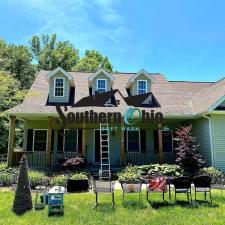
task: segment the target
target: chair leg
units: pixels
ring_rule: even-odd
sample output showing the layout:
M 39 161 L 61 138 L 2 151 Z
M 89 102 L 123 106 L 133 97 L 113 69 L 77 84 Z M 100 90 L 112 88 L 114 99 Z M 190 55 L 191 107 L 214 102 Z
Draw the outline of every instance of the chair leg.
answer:
M 212 206 L 212 200 L 211 191 L 211 189 L 209 193 L 210 197 L 210 203 Z
M 165 194 L 163 190 L 163 202 L 165 199 Z
M 192 204 L 192 192 L 190 188 L 190 201 Z
M 122 201 L 123 207 L 125 204 L 125 195 L 123 190 Z
M 98 205 L 98 193 L 96 191 L 95 195 L 96 193 L 96 200 L 94 205 L 93 208 L 96 208 Z
M 195 203 L 197 199 L 196 196 L 197 196 L 196 189 L 195 190 Z
M 187 200 L 189 203 L 189 192 L 187 190 Z
M 146 196 L 146 200 L 149 201 L 148 197 L 149 193 L 147 189 Z
M 171 188 L 169 183 L 169 200 L 171 200 Z
M 114 193 L 112 191 L 112 206 L 113 208 L 115 204 L 114 197 Z
M 176 189 L 175 192 L 175 203 L 177 201 L 176 194 Z
M 208 193 L 204 192 L 204 198 L 206 202 L 206 194 Z

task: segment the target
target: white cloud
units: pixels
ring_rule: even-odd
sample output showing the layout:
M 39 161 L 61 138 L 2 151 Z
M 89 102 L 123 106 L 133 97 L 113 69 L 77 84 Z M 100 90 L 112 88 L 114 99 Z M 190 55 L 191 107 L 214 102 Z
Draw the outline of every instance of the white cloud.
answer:
M 97 49 L 110 57 L 108 58 L 118 58 L 118 56 L 124 54 L 125 49 L 124 44 L 131 34 L 131 30 L 127 28 L 124 19 L 118 9 L 119 0 L 95 0 L 91 1 L 81 0 L 63 0 L 65 1 L 57 0 L 17 0 L 23 4 L 39 21 L 40 27 L 37 27 L 36 34 L 40 35 L 41 33 L 47 34 L 56 33 L 61 40 L 70 40 L 83 54 L 85 49 Z

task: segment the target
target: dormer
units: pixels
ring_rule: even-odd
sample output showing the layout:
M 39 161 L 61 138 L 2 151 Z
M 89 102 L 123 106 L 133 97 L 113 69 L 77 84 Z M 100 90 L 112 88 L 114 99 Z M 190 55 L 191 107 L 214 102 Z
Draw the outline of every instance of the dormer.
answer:
M 48 102 L 51 103 L 69 103 L 72 90 L 72 88 L 74 93 L 74 81 L 72 76 L 64 70 L 61 68 L 59 67 L 57 68 L 46 75 L 46 78 L 49 84 L 49 97 Z
M 102 93 L 107 92 L 112 90 L 112 88 L 114 81 L 115 78 L 109 73 L 102 69 L 101 69 L 95 73 L 88 78 L 89 87 L 90 93 L 90 95 L 94 95 L 96 93 L 94 92 Z
M 154 78 L 148 73 L 144 70 L 141 70 L 141 71 L 131 77 L 127 83 L 126 88 L 128 90 L 128 94 L 131 96 L 139 95 L 141 94 L 145 94 L 149 92 L 151 92 L 151 86 L 154 81 Z

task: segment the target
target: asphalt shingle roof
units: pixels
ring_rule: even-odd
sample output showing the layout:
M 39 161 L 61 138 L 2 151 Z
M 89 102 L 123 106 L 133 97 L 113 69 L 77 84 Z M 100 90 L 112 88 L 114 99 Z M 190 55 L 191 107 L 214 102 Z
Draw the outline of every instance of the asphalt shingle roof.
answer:
M 211 82 L 195 82 L 173 81 L 167 81 L 163 74 L 154 73 L 149 74 L 154 78 L 154 82 L 152 85 L 151 90 L 161 107 L 155 110 L 162 112 L 165 115 L 178 115 L 182 116 L 189 115 L 194 115 L 205 112 L 217 101 L 225 95 L 225 78 L 215 83 Z M 22 104 L 19 105 L 9 110 L 9 114 L 25 113 L 34 114 L 52 113 L 56 113 L 55 106 L 45 106 L 48 98 L 49 85 L 46 79 L 46 76 L 50 71 L 41 70 L 38 74 L 32 86 Z M 94 73 L 73 72 L 69 72 L 74 79 L 75 87 L 75 102 L 77 102 L 81 99 L 89 95 L 88 77 Z M 124 97 L 129 97 L 125 88 L 128 81 L 136 73 L 113 73 L 114 79 L 113 89 L 118 89 Z M 102 111 L 107 110 L 124 113 L 128 107 L 124 101 L 121 101 L 121 104 L 117 107 L 111 107 L 109 110 L 104 107 L 95 107 L 95 111 Z M 74 112 L 81 112 L 85 110 L 93 109 L 93 107 L 77 107 L 68 109 Z M 147 107 L 146 111 L 151 110 Z

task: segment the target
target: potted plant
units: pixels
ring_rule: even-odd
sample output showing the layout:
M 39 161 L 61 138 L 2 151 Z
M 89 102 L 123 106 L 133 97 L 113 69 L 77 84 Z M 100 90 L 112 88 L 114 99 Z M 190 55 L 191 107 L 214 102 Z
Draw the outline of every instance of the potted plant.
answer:
M 119 174 L 119 182 L 120 182 L 122 187 L 124 191 L 125 192 L 129 193 L 136 192 L 140 192 L 141 188 L 141 178 L 139 173 L 138 172 L 130 171 L 125 171 Z
M 70 192 L 79 192 L 88 191 L 89 187 L 89 181 L 87 175 L 83 173 L 77 173 L 75 174 L 67 180 L 67 191 Z

